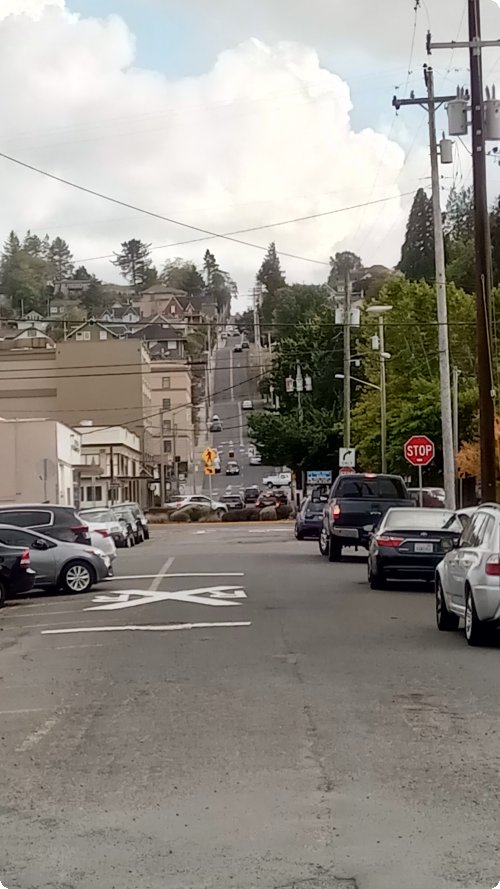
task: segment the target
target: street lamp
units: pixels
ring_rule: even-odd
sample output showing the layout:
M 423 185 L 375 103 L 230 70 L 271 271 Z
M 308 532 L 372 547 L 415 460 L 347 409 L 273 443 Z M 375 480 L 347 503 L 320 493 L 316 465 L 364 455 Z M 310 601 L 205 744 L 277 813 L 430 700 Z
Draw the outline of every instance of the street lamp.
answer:
M 368 387 L 376 389 L 378 391 L 380 391 L 380 386 L 353 376 L 351 374 L 350 379 Z M 343 380 L 345 378 L 343 373 L 338 373 L 334 375 L 336 379 Z M 386 355 L 389 353 L 385 353 Z
M 380 365 L 381 419 L 381 465 L 382 473 L 386 473 L 387 469 L 386 446 L 387 442 L 386 399 L 386 376 L 385 361 L 389 354 L 384 351 L 385 329 L 385 315 L 392 310 L 392 305 L 376 305 L 368 307 L 367 312 L 379 318 L 379 343 Z

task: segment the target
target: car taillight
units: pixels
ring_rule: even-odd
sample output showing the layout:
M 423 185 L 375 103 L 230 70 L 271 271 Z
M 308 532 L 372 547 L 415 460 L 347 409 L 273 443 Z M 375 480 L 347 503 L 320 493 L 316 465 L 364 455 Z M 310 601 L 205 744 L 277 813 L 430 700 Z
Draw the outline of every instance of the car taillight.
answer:
M 385 537 L 381 536 L 383 537 L 376 538 L 377 545 L 382 546 L 388 547 L 397 548 L 404 542 L 404 538 L 389 537 Z
M 341 509 L 340 504 L 334 504 L 331 513 L 334 521 L 340 517 L 341 513 Z
M 30 567 L 30 554 L 29 549 L 25 549 L 21 555 L 20 560 L 20 566 L 26 568 Z
M 495 553 L 490 556 L 487 561 L 485 571 L 486 571 L 486 575 L 500 577 L 500 553 Z
M 104 538 L 108 538 L 110 537 L 110 533 L 106 530 L 102 529 L 98 529 L 97 532 L 98 534 Z
M 78 525 L 76 526 L 72 526 L 71 528 L 71 532 L 72 530 L 74 534 L 81 534 L 87 536 L 88 536 L 89 530 L 88 526 L 82 525 Z

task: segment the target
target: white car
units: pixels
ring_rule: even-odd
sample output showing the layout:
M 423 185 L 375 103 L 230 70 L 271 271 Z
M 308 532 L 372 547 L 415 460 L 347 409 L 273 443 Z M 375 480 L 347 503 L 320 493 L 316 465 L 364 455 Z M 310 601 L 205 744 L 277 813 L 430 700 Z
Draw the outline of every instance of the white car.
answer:
M 253 401 L 250 399 L 246 399 L 242 401 L 242 410 L 252 410 L 253 408 Z
M 499 551 L 500 529 L 500 504 L 491 503 L 482 505 L 473 510 L 458 510 L 453 519 L 463 528 L 454 548 L 449 551 L 437 566 L 435 583 L 436 599 L 436 617 L 438 629 L 442 631 L 458 630 L 460 618 L 464 618 L 466 642 L 470 645 L 482 645 L 500 624 L 500 555 Z
M 269 488 L 285 486 L 291 485 L 291 472 L 287 471 L 282 471 L 277 474 L 272 476 L 268 476 L 263 479 L 263 484 Z
M 106 523 L 86 521 L 88 526 L 91 539 L 91 546 L 99 550 L 110 559 L 110 565 L 116 557 L 116 546 L 112 535 Z
M 227 512 L 227 507 L 224 503 L 215 500 L 206 495 L 200 494 L 193 494 L 182 497 L 179 497 L 169 502 L 169 505 L 175 505 L 178 509 L 191 504 L 198 504 L 210 506 L 211 510 L 217 513 Z
M 254 466 L 256 466 L 261 465 L 262 459 L 260 454 L 258 453 L 254 453 L 250 455 L 249 461 L 249 465 Z
M 131 546 L 134 544 L 133 537 L 129 532 L 126 523 L 120 520 L 112 508 L 102 507 L 94 507 L 79 510 L 79 514 L 84 520 L 86 524 L 92 524 L 101 529 L 107 529 L 111 536 L 115 545 L 120 547 Z

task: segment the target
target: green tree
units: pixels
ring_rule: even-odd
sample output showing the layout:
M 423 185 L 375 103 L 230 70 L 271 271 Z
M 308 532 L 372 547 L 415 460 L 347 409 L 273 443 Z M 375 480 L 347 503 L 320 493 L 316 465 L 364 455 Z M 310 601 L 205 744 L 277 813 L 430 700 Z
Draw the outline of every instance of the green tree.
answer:
M 58 236 L 51 243 L 48 252 L 48 261 L 54 281 L 54 292 L 60 292 L 62 281 L 71 277 L 74 268 L 73 257 L 69 246 L 65 240 Z
M 94 278 L 88 271 L 84 265 L 80 265 L 79 267 L 75 269 L 72 276 L 74 280 L 81 281 L 90 281 Z
M 237 295 L 237 287 L 235 283 L 227 272 L 221 270 L 214 255 L 208 249 L 204 256 L 204 262 L 203 266 L 206 279 L 206 289 L 210 299 L 217 307 L 219 317 L 226 319 L 229 317 L 231 301 L 232 297 Z
M 474 213 L 472 188 L 457 189 L 453 187 L 450 192 L 444 216 L 444 229 L 446 260 L 446 274 L 447 280 L 471 293 L 475 290 L 475 283 Z
M 261 302 L 260 315 L 265 334 L 270 329 L 273 323 L 275 310 L 279 302 L 279 292 L 286 284 L 285 276 L 281 268 L 280 260 L 277 254 L 275 242 L 271 242 L 256 277 L 257 282 L 261 284 L 264 288 Z
M 364 270 L 363 263 L 358 255 L 350 251 L 337 252 L 334 257 L 330 257 L 331 268 L 328 279 L 329 286 L 335 289 L 343 288 L 345 284 L 346 276 L 350 276 L 351 282 L 362 277 Z
M 185 291 L 188 295 L 193 297 L 202 295 L 205 290 L 205 283 L 202 276 L 193 262 L 175 258 L 177 259 L 167 261 L 164 266 L 159 279 L 168 286 L 177 289 Z
M 122 275 L 132 286 L 136 295 L 148 287 L 150 281 L 152 262 L 150 256 L 150 250 L 151 244 L 147 244 L 137 239 L 131 239 L 121 243 L 121 251 L 115 254 L 115 259 L 111 262 L 120 269 Z
M 407 224 L 405 240 L 402 247 L 401 259 L 397 267 L 408 279 L 417 281 L 421 279 L 431 283 L 435 278 L 434 235 L 432 203 L 423 188 L 419 188 L 415 195 Z
M 30 230 L 28 230 L 24 238 L 22 248 L 27 253 L 36 257 L 43 257 L 43 245 L 41 240 L 38 235 L 32 234 Z
M 0 262 L 0 284 L 1 292 L 9 298 L 16 312 L 25 312 L 35 309 L 45 313 L 47 294 L 47 265 L 43 259 L 28 252 L 22 247 L 19 238 L 12 230 L 4 245 Z
M 254 342 L 254 314 L 253 309 L 248 309 L 234 317 L 238 328 L 245 336 L 249 342 Z

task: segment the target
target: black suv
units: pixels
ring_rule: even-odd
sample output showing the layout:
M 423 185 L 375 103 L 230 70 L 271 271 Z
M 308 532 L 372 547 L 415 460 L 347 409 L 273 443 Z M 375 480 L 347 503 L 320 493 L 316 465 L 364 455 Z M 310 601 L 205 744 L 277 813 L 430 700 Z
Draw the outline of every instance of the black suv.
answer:
M 30 591 L 33 587 L 36 575 L 35 571 L 30 568 L 30 554 L 29 549 L 21 549 L 0 544 L 0 608 L 5 602 L 6 598 L 14 596 L 18 594 Z
M 49 536 L 59 540 L 90 545 L 91 541 L 88 527 L 73 507 L 47 504 L 12 504 L 8 505 L 2 504 L 0 508 L 0 523 L 13 525 L 37 530 Z

